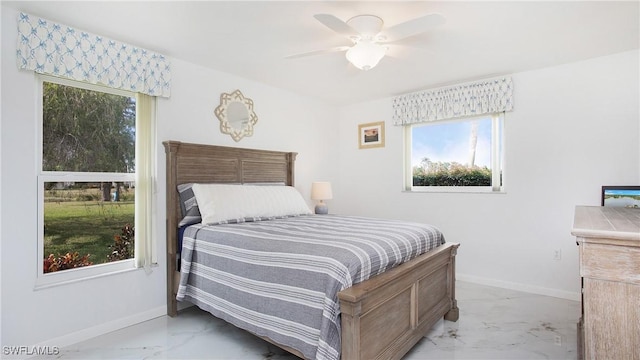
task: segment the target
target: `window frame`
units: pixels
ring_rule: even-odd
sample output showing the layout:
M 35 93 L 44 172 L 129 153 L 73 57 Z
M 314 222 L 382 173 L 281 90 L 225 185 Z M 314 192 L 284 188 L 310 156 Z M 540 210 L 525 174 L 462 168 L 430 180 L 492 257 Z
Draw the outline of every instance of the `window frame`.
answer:
M 429 126 L 430 122 L 413 123 L 404 127 L 404 162 L 403 191 L 414 193 L 483 193 L 502 194 L 506 193 L 505 181 L 506 177 L 505 154 L 505 112 L 499 112 L 480 116 L 464 117 L 453 119 L 437 121 L 438 124 L 449 123 L 468 122 L 479 119 L 491 118 L 491 156 L 492 186 L 413 186 L 413 179 L 412 150 L 413 128 L 420 126 Z M 498 167 L 493 165 L 497 163 L 501 165 Z M 500 186 L 494 186 L 497 182 Z
M 36 74 L 37 94 L 36 98 L 37 120 L 37 142 L 38 150 L 36 156 L 37 190 L 38 231 L 37 266 L 35 289 L 40 289 L 130 271 L 138 269 L 136 263 L 138 256 L 137 251 L 133 258 L 83 267 L 48 273 L 43 273 L 44 245 L 44 183 L 49 182 L 63 181 L 92 182 L 104 181 L 123 182 L 135 182 L 137 173 L 89 172 L 51 171 L 44 171 L 42 166 L 43 156 L 43 91 L 44 81 L 77 88 L 122 96 L 138 98 L 138 94 L 128 91 L 61 78 L 43 74 Z M 136 114 L 136 154 L 137 156 L 138 120 Z M 136 206 L 135 217 L 139 216 Z

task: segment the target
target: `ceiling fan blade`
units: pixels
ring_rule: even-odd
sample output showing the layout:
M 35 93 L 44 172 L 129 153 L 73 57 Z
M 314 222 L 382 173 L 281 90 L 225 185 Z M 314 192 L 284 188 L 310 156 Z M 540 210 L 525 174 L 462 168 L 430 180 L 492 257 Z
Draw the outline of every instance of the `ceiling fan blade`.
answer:
M 360 35 L 359 33 L 345 22 L 332 15 L 328 14 L 317 14 L 313 16 L 320 22 L 332 30 L 348 38 L 352 37 L 356 37 Z
M 347 46 L 342 46 L 338 47 L 330 48 L 328 49 L 318 50 L 307 52 L 290 55 L 285 57 L 287 59 L 294 59 L 303 57 L 320 55 L 330 53 L 344 51 L 348 50 L 351 47 Z
M 398 24 L 383 31 L 379 36 L 381 43 L 385 43 L 397 41 L 409 37 L 428 31 L 446 22 L 445 18 L 439 14 L 430 14 Z

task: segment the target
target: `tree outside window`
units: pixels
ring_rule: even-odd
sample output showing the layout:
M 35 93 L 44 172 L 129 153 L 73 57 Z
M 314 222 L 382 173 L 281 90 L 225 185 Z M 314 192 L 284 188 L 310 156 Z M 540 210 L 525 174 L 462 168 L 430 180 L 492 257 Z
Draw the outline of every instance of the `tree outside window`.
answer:
M 135 218 L 135 169 L 136 103 L 135 94 L 124 94 L 96 87 L 74 86 L 55 82 L 43 81 L 42 114 L 42 162 L 41 175 L 43 218 L 43 273 L 51 272 L 133 258 L 133 226 Z

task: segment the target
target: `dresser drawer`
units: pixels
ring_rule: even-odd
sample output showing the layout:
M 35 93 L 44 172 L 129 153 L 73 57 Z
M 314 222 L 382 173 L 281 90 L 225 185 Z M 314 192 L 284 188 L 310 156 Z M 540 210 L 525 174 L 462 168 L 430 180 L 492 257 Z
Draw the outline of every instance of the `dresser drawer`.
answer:
M 629 283 L 640 285 L 640 248 L 623 246 L 608 245 L 586 242 L 581 242 L 580 249 L 580 273 L 582 277 L 596 279 Z

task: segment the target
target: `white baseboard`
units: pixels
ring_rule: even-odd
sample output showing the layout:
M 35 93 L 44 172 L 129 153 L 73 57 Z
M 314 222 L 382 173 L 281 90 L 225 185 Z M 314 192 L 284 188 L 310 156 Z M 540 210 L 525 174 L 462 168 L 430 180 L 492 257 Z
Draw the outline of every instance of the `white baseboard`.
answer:
M 124 318 L 123 318 L 112 321 L 59 337 L 51 339 L 35 345 L 35 347 L 56 347 L 61 348 L 99 336 L 117 330 L 162 316 L 167 314 L 166 306 L 162 306 Z
M 456 273 L 456 279 L 459 280 L 484 285 L 491 286 L 525 292 L 540 295 L 548 296 L 570 300 L 577 301 L 581 301 L 581 294 L 578 292 L 573 292 L 536 286 L 519 283 L 510 282 L 493 279 L 477 277 L 470 275 Z

